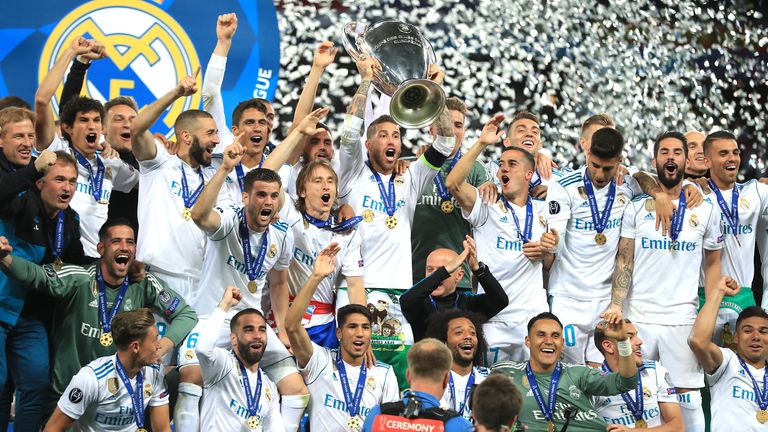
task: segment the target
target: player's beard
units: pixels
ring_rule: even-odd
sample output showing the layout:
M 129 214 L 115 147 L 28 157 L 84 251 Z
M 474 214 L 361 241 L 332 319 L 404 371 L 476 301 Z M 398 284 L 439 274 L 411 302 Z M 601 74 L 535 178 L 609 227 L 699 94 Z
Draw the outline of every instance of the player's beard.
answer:
M 250 343 L 245 343 L 238 340 L 238 351 L 243 360 L 247 363 L 252 365 L 260 361 L 264 353 L 265 345 L 262 345 L 262 349 L 258 351 L 254 351 L 249 347 Z
M 677 171 L 674 177 L 670 178 L 664 168 L 664 164 L 657 162 L 656 164 L 656 168 L 658 175 L 659 182 L 667 188 L 669 189 L 673 188 L 679 184 L 682 180 L 685 170 L 685 164 L 677 167 Z
M 458 345 L 451 345 L 450 347 L 451 353 L 452 351 L 453 362 L 462 367 L 466 367 L 472 365 L 474 358 L 468 358 L 463 357 Z
M 190 156 L 200 165 L 206 167 L 211 165 L 210 159 L 206 160 L 205 156 L 206 149 L 201 146 L 199 139 L 194 135 L 189 152 Z

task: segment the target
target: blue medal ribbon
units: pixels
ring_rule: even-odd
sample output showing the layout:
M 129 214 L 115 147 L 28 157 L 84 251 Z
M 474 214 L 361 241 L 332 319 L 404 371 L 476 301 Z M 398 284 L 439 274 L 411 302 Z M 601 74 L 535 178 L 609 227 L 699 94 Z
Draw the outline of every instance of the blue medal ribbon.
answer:
M 93 174 L 92 166 L 86 158 L 79 152 L 73 148 L 74 155 L 80 164 L 88 171 L 91 188 L 91 194 L 98 203 L 102 198 L 102 191 L 105 169 L 103 162 L 99 156 L 95 157 L 97 165 L 97 172 L 95 176 Z
M 237 178 L 238 182 L 241 192 L 244 192 L 244 180 L 245 174 L 242 163 L 238 163 L 235 168 Z M 262 153 L 262 157 L 257 167 L 258 168 L 262 168 L 265 158 Z
M 549 389 L 547 404 L 545 405 L 544 400 L 533 372 L 530 366 L 530 362 L 526 362 L 526 374 L 530 387 L 538 406 L 544 415 L 545 419 L 551 422 L 553 419 L 555 409 L 558 384 L 562 369 L 562 364 L 558 362 L 552 374 Z
M 111 322 L 119 311 L 129 284 L 129 281 L 127 277 L 124 278 L 121 284 L 117 295 L 114 301 L 111 309 L 108 309 L 106 295 L 106 289 L 102 273 L 97 268 L 96 275 L 98 291 L 98 309 L 102 330 L 105 334 L 111 332 Z
M 336 233 L 346 231 L 359 224 L 363 220 L 362 216 L 356 216 L 340 223 L 336 223 L 334 218 L 332 217 L 326 220 L 316 219 L 305 212 L 303 215 L 306 220 L 311 224 L 321 229 L 327 228 Z
M 438 193 L 442 200 L 450 200 L 452 196 L 448 191 L 446 186 L 445 181 L 440 172 L 439 171 L 433 180 Z M 457 153 L 452 160 L 446 173 L 446 177 L 450 173 L 458 161 L 462 156 L 461 152 L 457 152 Z
M 635 399 L 633 400 L 629 392 L 622 393 L 621 396 L 636 421 L 643 420 L 644 405 L 642 379 L 640 371 L 637 372 L 637 385 L 635 389 Z M 602 370 L 609 373 L 612 371 L 605 361 L 604 363 L 603 361 Z
M 611 180 L 605 206 L 601 214 L 600 214 L 592 183 L 588 175 L 588 170 L 585 168 L 583 179 L 585 187 L 585 192 L 587 196 L 594 228 L 597 233 L 602 233 L 605 229 L 609 220 L 612 207 L 615 199 L 616 185 L 614 180 Z
M 63 252 L 64 244 L 64 234 L 65 210 L 59 210 L 56 219 L 56 228 L 53 237 L 53 249 L 52 253 L 55 258 L 59 258 Z
M 261 393 L 262 383 L 261 371 L 257 369 L 257 381 L 254 393 L 252 393 L 250 389 L 250 384 L 246 369 L 240 360 L 240 359 L 235 356 L 238 362 L 242 377 L 244 390 L 246 395 L 246 399 L 249 415 L 251 417 L 255 416 L 257 413 L 259 405 Z
M 352 393 L 348 380 L 345 367 L 340 352 L 336 356 L 336 363 L 339 374 L 346 405 L 348 412 L 351 417 L 355 417 L 359 410 L 362 399 L 363 387 L 364 389 L 367 373 L 367 369 L 364 361 L 360 367 L 360 371 L 354 395 Z
M 738 237 L 738 227 L 739 215 L 738 208 L 739 194 L 740 196 L 738 185 L 734 184 L 732 191 L 730 210 L 720 190 L 711 178 L 708 182 L 711 190 L 715 192 L 718 204 L 725 219 L 734 237 Z
M 240 208 L 240 230 L 241 240 L 246 270 L 249 281 L 253 281 L 257 279 L 258 275 L 261 270 L 265 258 L 267 253 L 268 238 L 269 228 L 267 227 L 263 233 L 262 240 L 260 245 L 258 254 L 255 259 L 253 257 L 251 253 L 250 234 L 245 218 L 245 208 Z
M 429 295 L 429 299 L 432 305 L 434 311 L 437 311 L 438 309 L 437 303 L 431 295 Z M 457 309 L 458 308 L 459 300 L 460 296 L 458 292 L 455 292 L 456 298 L 454 302 L 453 309 Z
M 763 385 L 761 389 L 757 381 L 752 374 L 744 361 L 741 356 L 737 356 L 742 367 L 750 378 L 752 382 L 755 393 L 755 400 L 760 410 L 764 410 L 768 409 L 768 373 L 765 373 L 763 377 Z M 765 364 L 768 366 L 768 363 Z M 768 369 L 765 370 L 768 372 Z
M 116 353 L 115 358 L 115 367 L 117 374 L 131 398 L 135 422 L 138 428 L 143 428 L 145 419 L 144 410 L 143 383 L 143 377 L 141 371 L 138 372 L 136 378 L 136 389 L 131 388 L 130 380 L 124 367 Z
M 190 192 L 184 169 L 184 162 L 181 165 L 181 173 L 182 197 L 184 202 L 185 208 L 190 209 L 194 206 L 205 185 L 204 177 L 200 169 L 199 175 L 200 179 L 200 183 L 196 190 L 190 194 Z
M 394 185 L 395 174 L 392 173 L 389 180 L 387 190 L 384 186 L 379 173 L 372 168 L 370 161 L 365 161 L 371 171 L 377 183 L 380 193 L 381 198 L 383 202 L 388 216 L 393 216 L 396 210 L 396 195 Z
M 511 205 L 503 195 L 499 195 L 508 211 L 512 214 L 513 220 L 517 229 L 519 238 L 524 244 L 530 242 L 532 235 L 532 224 L 533 220 L 532 203 L 530 196 L 527 198 L 526 207 L 526 212 L 525 229 L 521 231 L 519 219 Z
M 464 415 L 465 407 L 469 412 L 468 406 L 468 402 L 472 387 L 475 381 L 474 367 L 471 372 L 465 388 L 464 399 L 462 403 L 457 408 L 457 403 L 455 390 L 455 386 L 453 378 L 453 373 L 449 374 L 449 387 L 451 396 L 453 403 L 453 409 L 461 415 Z
M 676 242 L 679 235 L 682 229 L 686 208 L 685 190 L 681 189 L 678 206 L 677 210 L 673 214 L 671 230 L 670 237 L 673 243 Z

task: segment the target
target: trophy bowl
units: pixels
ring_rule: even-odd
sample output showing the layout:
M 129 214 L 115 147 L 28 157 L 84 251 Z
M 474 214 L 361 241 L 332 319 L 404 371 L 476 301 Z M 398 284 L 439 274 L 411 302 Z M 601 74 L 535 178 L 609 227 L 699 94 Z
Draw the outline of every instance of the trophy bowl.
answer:
M 431 45 L 422 35 L 416 27 L 399 21 L 382 21 L 374 24 L 359 22 L 352 22 L 345 25 L 343 29 L 342 42 L 347 52 L 356 62 L 363 56 L 376 59 L 381 67 L 375 71 L 372 83 L 376 89 L 392 98 L 390 104 L 390 115 L 400 125 L 406 128 L 421 128 L 434 122 L 445 107 L 445 93 L 439 85 L 427 79 L 428 66 L 437 61 Z

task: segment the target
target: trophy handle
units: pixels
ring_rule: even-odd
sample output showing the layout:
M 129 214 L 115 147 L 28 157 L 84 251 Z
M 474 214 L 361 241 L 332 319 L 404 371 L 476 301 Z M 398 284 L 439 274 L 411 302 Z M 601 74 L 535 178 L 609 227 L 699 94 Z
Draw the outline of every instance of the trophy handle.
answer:
M 361 55 L 360 48 L 361 43 L 360 39 L 367 29 L 370 24 L 363 22 L 352 22 L 345 24 L 342 30 L 342 41 L 343 45 L 350 56 L 356 62 L 360 59 Z

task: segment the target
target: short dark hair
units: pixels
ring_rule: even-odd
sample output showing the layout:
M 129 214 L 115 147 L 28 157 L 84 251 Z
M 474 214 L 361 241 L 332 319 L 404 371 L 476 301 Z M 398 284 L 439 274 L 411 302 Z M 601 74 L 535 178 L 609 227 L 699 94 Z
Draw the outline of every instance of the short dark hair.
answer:
M 541 125 L 538 116 L 527 110 L 517 111 L 513 117 L 507 129 L 508 133 L 510 131 L 515 123 L 521 120 L 525 119 L 534 121 L 537 125 Z
M 267 108 L 265 104 L 262 99 L 255 98 L 251 98 L 240 102 L 235 108 L 232 113 L 231 120 L 232 118 L 232 126 L 239 126 L 240 121 L 245 110 L 250 109 L 255 109 L 260 112 L 261 112 L 266 116 L 267 112 Z
M 437 339 L 443 342 L 447 342 L 449 323 L 455 319 L 464 318 L 469 320 L 475 326 L 477 341 L 476 353 L 473 362 L 477 367 L 484 363 L 484 356 L 488 348 L 487 342 L 484 336 L 483 325 L 484 319 L 476 313 L 469 311 L 456 308 L 441 311 L 431 314 L 428 318 L 428 325 L 424 337 Z
M 250 194 L 254 183 L 258 181 L 269 183 L 278 183 L 279 186 L 282 186 L 281 178 L 278 173 L 272 170 L 264 168 L 257 168 L 248 172 L 243 178 L 243 183 L 244 191 Z
M 556 315 L 550 312 L 542 312 L 530 319 L 527 325 L 527 330 L 529 334 L 530 332 L 536 322 L 542 320 L 553 320 L 557 322 L 561 329 L 563 328 L 562 323 Z
M 492 373 L 474 389 L 472 397 L 472 413 L 476 422 L 487 429 L 495 430 L 503 426 L 510 425 L 514 418 L 518 416 L 522 403 L 522 396 L 519 389 L 509 377 L 500 373 Z
M 597 323 L 599 324 L 595 326 L 594 335 L 594 343 L 596 347 L 601 354 L 604 354 L 604 350 L 602 346 L 602 343 L 610 338 L 606 337 L 602 326 L 598 325 L 601 323 Z M 627 324 L 632 324 L 632 321 L 624 317 L 623 322 Z
M 134 99 L 130 97 L 124 96 L 118 96 L 106 102 L 104 106 L 105 113 L 109 111 L 112 107 L 123 105 L 127 106 L 137 112 L 138 112 L 138 107 Z
M 149 329 L 155 325 L 155 319 L 149 308 L 140 308 L 135 310 L 119 312 L 111 322 L 111 328 L 115 344 L 120 349 L 124 349 L 134 341 L 145 339 Z
M 25 108 L 23 109 L 31 110 L 32 108 L 30 104 L 23 99 L 17 96 L 11 95 L 0 98 L 0 110 L 10 107 Z
M 67 101 L 60 111 L 60 120 L 62 125 L 73 126 L 75 119 L 79 113 L 98 112 L 100 116 L 100 121 L 103 121 L 105 114 L 104 107 L 100 101 L 78 95 Z M 62 134 L 69 142 L 71 139 L 67 133 L 62 130 Z
M 109 218 L 103 223 L 98 232 L 99 241 L 103 241 L 107 239 L 109 230 L 113 227 L 120 226 L 126 226 L 130 228 L 134 231 L 134 240 L 135 238 L 135 229 L 131 222 L 127 218 L 123 217 L 113 217 Z
M 396 125 L 400 132 L 400 127 L 396 121 L 391 116 L 387 115 L 381 115 L 369 124 L 368 128 L 366 131 L 366 136 L 368 140 L 372 139 L 376 135 L 377 131 L 378 125 L 385 123 L 391 123 Z
M 613 119 L 609 115 L 604 113 L 599 113 L 601 114 L 596 114 L 589 117 L 583 122 L 581 129 L 581 135 L 590 127 L 594 125 L 598 125 L 608 127 L 614 127 L 615 125 Z
M 703 144 L 703 150 L 705 154 L 708 152 L 712 145 L 715 140 L 731 140 L 736 141 L 736 138 L 734 134 L 728 131 L 720 130 L 721 131 L 716 131 L 709 134 L 705 137 Z
M 684 150 L 684 154 L 687 159 L 688 151 L 687 140 L 683 134 L 679 132 L 675 131 L 667 131 L 658 136 L 654 142 L 653 155 L 654 159 L 656 157 L 660 146 L 661 141 L 668 138 L 672 138 L 681 141 Z
M 256 309 L 252 308 L 246 308 L 236 313 L 232 318 L 230 322 L 230 332 L 234 332 L 237 327 L 240 318 L 247 315 L 259 315 L 266 323 L 266 319 L 262 312 Z
M 303 213 L 306 211 L 306 205 L 305 198 L 300 195 L 306 191 L 306 183 L 310 177 L 317 169 L 324 168 L 330 171 L 335 179 L 337 199 L 338 199 L 338 176 L 331 164 L 327 161 L 322 159 L 318 159 L 303 166 L 298 175 L 296 181 L 296 189 L 297 198 L 295 204 L 296 209 Z
M 748 318 L 757 317 L 762 318 L 768 320 L 768 313 L 759 306 L 749 306 L 741 311 L 737 319 L 736 324 L 736 329 L 738 329 L 743 321 Z
M 369 323 L 373 323 L 373 316 L 369 309 L 363 305 L 357 304 L 349 304 L 340 308 L 337 313 L 337 317 L 338 327 L 343 327 L 350 315 L 355 314 L 361 314 L 365 316 Z
M 624 147 L 624 140 L 622 134 L 617 130 L 609 127 L 605 127 L 596 131 L 592 136 L 590 150 L 590 154 L 602 159 L 612 159 L 617 157 L 621 157 Z
M 502 150 L 502 154 L 509 151 L 513 151 L 522 154 L 525 160 L 529 165 L 530 169 L 535 171 L 536 167 L 536 162 L 534 157 L 532 153 L 527 150 L 527 149 L 519 147 L 507 147 Z
M 67 151 L 63 150 L 58 150 L 54 152 L 57 156 L 56 161 L 57 163 L 61 162 L 64 166 L 73 166 L 77 172 L 78 166 L 77 162 L 74 156 Z M 46 171 L 47 173 L 47 168 Z
M 203 110 L 195 109 L 189 109 L 179 114 L 174 123 L 174 133 L 178 136 L 182 130 L 190 130 L 193 124 L 198 120 L 202 118 L 213 118 L 211 114 Z

